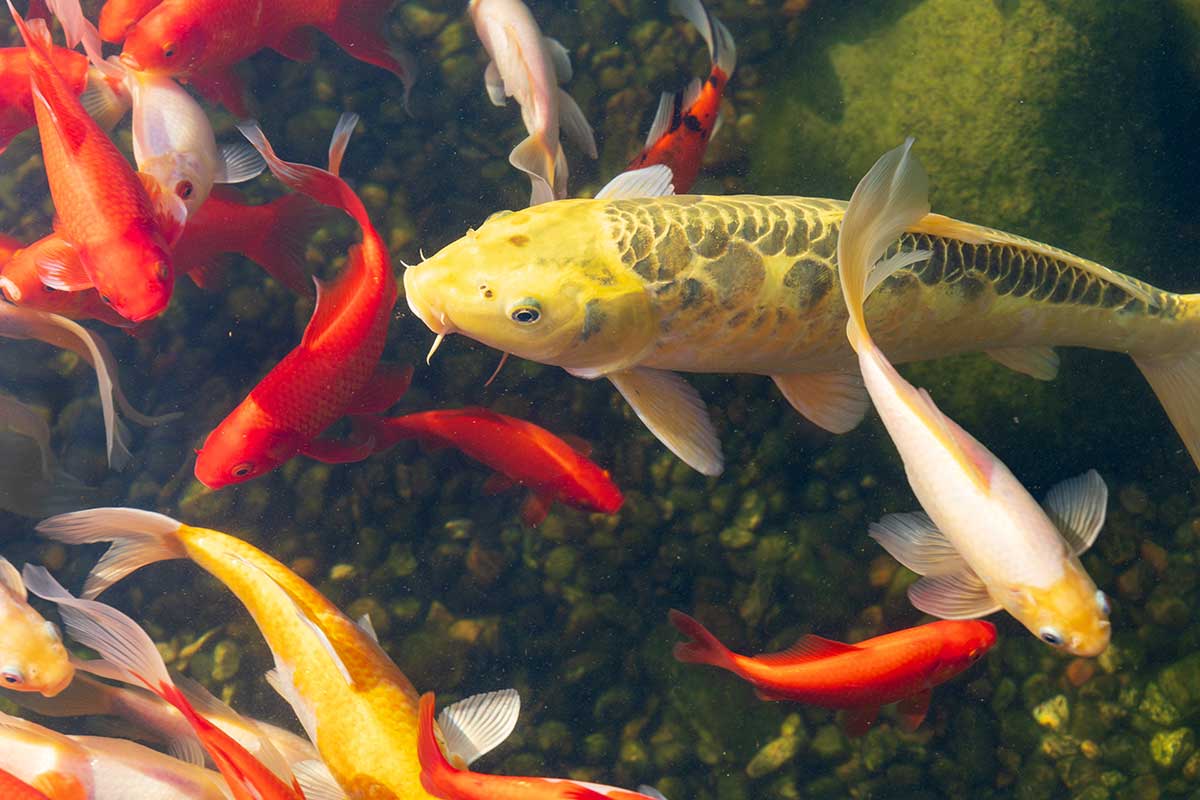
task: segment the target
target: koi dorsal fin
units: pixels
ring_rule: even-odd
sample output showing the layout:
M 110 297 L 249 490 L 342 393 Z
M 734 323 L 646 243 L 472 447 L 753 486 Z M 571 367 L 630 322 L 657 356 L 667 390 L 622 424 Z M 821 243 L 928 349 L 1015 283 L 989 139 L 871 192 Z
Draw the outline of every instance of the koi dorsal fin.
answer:
M 844 654 L 861 651 L 861 647 L 839 642 L 812 634 L 807 634 L 786 650 L 780 652 L 756 656 L 755 660 L 766 665 L 791 665 L 816 661 Z

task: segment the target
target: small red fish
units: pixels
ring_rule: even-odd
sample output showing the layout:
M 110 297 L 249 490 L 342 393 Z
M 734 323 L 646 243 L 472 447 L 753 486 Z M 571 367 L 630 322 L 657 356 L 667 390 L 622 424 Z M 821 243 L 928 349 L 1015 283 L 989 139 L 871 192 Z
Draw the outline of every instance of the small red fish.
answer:
M 361 421 L 358 426 L 374 440 L 376 451 L 386 450 L 402 440 L 413 439 L 453 446 L 495 470 L 504 479 L 490 481 L 492 489 L 505 488 L 504 483 L 527 486 L 533 493 L 522 509 L 522 519 L 529 525 L 539 525 L 554 502 L 561 502 L 584 510 L 613 514 L 622 506 L 623 496 L 606 471 L 598 466 L 577 446 L 532 423 L 477 407 L 450 410 L 437 410 L 384 419 Z
M 663 796 L 649 787 L 641 787 L 642 791 L 631 791 L 609 786 L 564 779 L 491 775 L 457 768 L 446 758 L 438 742 L 434 724 L 435 695 L 427 692 L 419 700 L 418 756 L 421 766 L 421 782 L 426 791 L 442 800 L 664 800 Z
M 330 148 L 330 171 L 280 160 L 256 124 L 243 124 L 240 129 L 265 158 L 273 174 L 283 183 L 325 205 L 344 210 L 361 225 L 362 242 L 352 247 L 343 273 L 329 286 L 318 283 L 316 307 L 301 341 L 208 436 L 197 454 L 195 476 L 208 487 L 217 488 L 255 478 L 301 453 L 332 463 L 360 460 L 372 452 L 372 442 L 338 441 L 320 435 L 344 415 L 379 413 L 389 408 L 407 389 L 412 370 L 379 363 L 398 292 L 387 249 L 357 195 L 336 175 L 344 148 L 358 117 L 344 114 Z
M 9 1 L 9 8 L 24 40 L 31 64 L 31 85 L 49 188 L 57 214 L 56 232 L 78 252 L 80 269 L 70 270 L 64 262 L 46 261 L 39 264 L 42 281 L 58 289 L 73 291 L 95 286 L 104 300 L 129 321 L 142 322 L 163 312 L 168 304 L 174 284 L 168 242 L 177 232 L 177 227 L 161 228 L 169 221 L 159 219 L 145 185 L 99 125 L 89 116 L 52 61 L 48 31 L 41 20 L 31 20 L 27 25 Z
M 731 35 L 724 25 L 709 13 L 698 0 L 671 0 L 671 9 L 691 21 L 707 43 L 712 63 L 710 75 L 703 83 L 695 79 L 684 91 L 663 94 L 643 150 L 624 170 L 630 171 L 663 163 L 672 170 L 675 194 L 686 194 L 695 183 L 710 138 L 718 124 L 721 96 L 736 66 L 736 49 Z
M 898 702 L 904 726 L 914 731 L 927 714 L 932 688 L 965 671 L 993 646 L 996 640 L 995 626 L 983 620 L 940 621 L 886 634 L 852 645 L 808 634 L 784 652 L 750 657 L 731 652 L 694 618 L 673 609 L 668 616 L 671 623 L 692 641 L 676 643 L 673 655 L 681 662 L 706 664 L 730 671 L 752 684 L 761 699 L 798 701 L 826 708 L 848 710 L 843 722 L 849 736 L 862 735 L 874 721 L 882 705 Z
M 116 327 L 128 328 L 131 324 L 109 305 L 104 303 L 95 288 L 71 292 L 54 289 L 42 283 L 39 264 L 49 261 L 62 261 L 75 269 L 82 269 L 78 262 L 78 253 L 61 236 L 53 233 L 17 251 L 0 266 L 0 293 L 13 304 L 36 310 L 58 314 L 75 320 L 94 319 Z

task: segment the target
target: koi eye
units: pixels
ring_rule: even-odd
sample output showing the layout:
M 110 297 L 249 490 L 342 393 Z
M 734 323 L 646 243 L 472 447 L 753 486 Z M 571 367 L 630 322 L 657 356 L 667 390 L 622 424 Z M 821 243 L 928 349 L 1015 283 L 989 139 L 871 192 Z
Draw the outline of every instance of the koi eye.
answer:
M 162 54 L 164 58 L 169 59 L 174 58 L 176 51 L 176 45 L 172 42 L 167 42 L 162 47 Z
M 1101 590 L 1097 590 L 1095 597 L 1097 605 L 1100 611 L 1104 616 L 1108 616 L 1110 613 L 1110 605 L 1105 593 Z
M 251 473 L 253 469 L 253 464 L 249 462 L 244 462 L 235 466 L 231 471 L 232 476 L 239 478 L 245 477 Z
M 1052 627 L 1045 627 L 1040 630 L 1039 636 L 1043 641 L 1052 646 L 1058 647 L 1063 645 L 1065 640 L 1061 633 Z
M 518 302 L 509 312 L 510 318 L 519 324 L 523 325 L 527 325 L 535 323 L 541 318 L 540 306 L 536 300 L 527 298 Z
M 20 669 L 13 667 L 8 667 L 0 671 L 0 681 L 7 686 L 15 686 L 23 684 L 25 679 Z
M 191 181 L 183 180 L 176 185 L 176 194 L 182 199 L 187 200 L 194 194 L 194 187 Z

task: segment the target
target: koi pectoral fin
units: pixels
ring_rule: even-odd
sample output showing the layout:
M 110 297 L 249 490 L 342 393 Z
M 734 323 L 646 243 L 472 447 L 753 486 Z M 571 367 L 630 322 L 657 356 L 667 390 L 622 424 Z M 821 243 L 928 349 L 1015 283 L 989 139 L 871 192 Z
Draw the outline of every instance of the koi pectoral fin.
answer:
M 779 389 L 795 410 L 819 427 L 836 434 L 846 433 L 856 427 L 866 415 L 870 402 L 861 373 L 831 372 L 827 373 L 801 373 L 772 375 L 773 379 Z
M 942 619 L 973 619 L 988 615 L 1000 609 L 1000 605 L 992 598 L 986 586 L 974 572 L 965 567 L 957 573 L 925 576 L 909 587 L 907 595 L 915 608 Z
M 723 458 L 720 443 L 704 402 L 694 388 L 675 373 L 640 367 L 611 374 L 607 376 L 647 427 L 664 445 L 692 468 L 705 475 L 715 476 L 723 472 Z
M 1048 381 L 1056 379 L 1061 359 L 1051 347 L 1024 347 L 1022 348 L 1004 348 L 985 350 L 988 356 L 1000 364 L 1012 370 L 1042 381 Z
M 909 732 L 915 731 L 926 717 L 929 708 L 932 691 L 928 689 L 901 700 L 898 706 L 898 712 L 901 718 L 901 725 L 903 729 Z
M 1108 491 L 1105 482 L 1094 469 L 1084 474 L 1064 481 L 1051 488 L 1045 498 L 1043 505 L 1048 515 L 1055 524 L 1074 555 L 1078 556 L 1091 547 L 1105 522 Z

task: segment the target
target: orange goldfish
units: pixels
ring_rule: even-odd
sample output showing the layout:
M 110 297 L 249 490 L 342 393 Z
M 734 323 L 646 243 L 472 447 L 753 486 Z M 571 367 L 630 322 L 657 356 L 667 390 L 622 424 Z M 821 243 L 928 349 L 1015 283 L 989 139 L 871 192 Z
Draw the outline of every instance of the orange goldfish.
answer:
M 123 317 L 109 304 L 103 302 L 97 290 L 62 291 L 46 285 L 41 278 L 42 264 L 62 262 L 75 269 L 81 269 L 78 251 L 57 233 L 51 234 L 17 251 L 0 269 L 0 292 L 11 303 L 27 308 L 61 315 L 73 319 L 94 319 L 116 327 L 129 327 L 131 323 Z
M 74 675 L 74 668 L 55 625 L 41 617 L 28 603 L 26 589 L 20 574 L 10 562 L 0 556 L 0 686 L 14 691 L 35 692 L 47 697 L 52 697 L 60 693 L 71 681 Z

